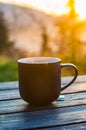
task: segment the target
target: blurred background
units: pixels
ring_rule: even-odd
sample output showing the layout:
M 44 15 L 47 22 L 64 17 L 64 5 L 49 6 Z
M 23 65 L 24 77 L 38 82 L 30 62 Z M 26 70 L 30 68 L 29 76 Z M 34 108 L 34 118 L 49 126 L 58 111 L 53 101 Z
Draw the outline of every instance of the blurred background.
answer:
M 14 0 L 16 1 L 10 0 L 0 0 L 0 82 L 5 81 L 13 81 L 18 80 L 18 75 L 17 60 L 20 58 L 35 56 L 48 56 L 57 57 L 61 58 L 63 64 L 64 63 L 69 63 L 69 62 L 74 64 L 78 67 L 79 73 L 79 75 L 85 75 L 86 73 L 86 20 L 86 7 L 85 0 L 42 0 Z M 69 72 L 65 71 L 63 75 L 67 75 Z

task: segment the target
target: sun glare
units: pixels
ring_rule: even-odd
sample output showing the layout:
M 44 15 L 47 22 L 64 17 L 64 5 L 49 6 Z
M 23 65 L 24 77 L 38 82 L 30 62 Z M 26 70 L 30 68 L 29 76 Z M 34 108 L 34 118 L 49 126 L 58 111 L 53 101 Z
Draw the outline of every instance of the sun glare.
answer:
M 75 5 L 76 11 L 79 15 L 80 19 L 86 19 L 86 2 L 85 4 L 86 0 L 76 0 L 76 4 Z
M 54 1 L 50 0 L 42 0 L 44 1 L 40 0 L 27 0 L 29 1 L 25 0 L 16 0 L 17 3 L 24 3 L 38 9 L 44 11 L 48 13 L 55 14 L 63 14 L 68 12 L 68 9 L 66 8 L 66 4 L 68 0 L 52 0 Z
M 68 7 L 67 9 L 66 5 L 68 1 L 69 0 L 52 0 L 54 1 L 50 0 L 14 0 L 16 1 L 10 0 L 5 1 L 7 0 L 0 0 L 2 2 L 8 3 L 19 4 L 34 7 L 32 8 L 36 8 L 47 13 L 54 14 L 58 14 L 59 15 L 68 13 Z M 86 3 L 85 5 L 86 0 L 75 0 L 75 7 L 76 11 L 78 14 L 81 20 L 82 19 L 86 19 L 86 12 L 85 14 L 86 10 L 86 5 L 85 7 Z
M 54 14 L 58 14 L 59 15 L 68 13 L 68 7 L 67 9 L 66 5 L 68 1 L 69 0 L 52 0 L 54 1 L 50 0 L 42 0 L 44 1 L 40 0 L 27 0 L 29 1 L 25 0 L 16 0 L 17 3 L 24 3 L 29 5 L 33 7 L 46 12 L 47 13 Z M 86 10 L 85 2 L 86 0 L 75 0 L 75 7 L 76 11 L 78 14 L 81 20 L 82 19 L 86 19 L 86 12 L 85 14 Z

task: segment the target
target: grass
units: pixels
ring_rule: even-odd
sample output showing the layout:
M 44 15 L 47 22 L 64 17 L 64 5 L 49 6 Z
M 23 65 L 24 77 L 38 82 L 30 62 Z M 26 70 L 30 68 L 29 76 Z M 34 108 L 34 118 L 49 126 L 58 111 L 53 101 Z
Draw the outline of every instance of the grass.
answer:
M 18 71 L 17 65 L 17 61 L 11 60 L 13 59 L 9 59 L 2 57 L 0 57 L 0 82 L 9 81 L 14 81 L 18 80 L 18 72 L 17 69 Z

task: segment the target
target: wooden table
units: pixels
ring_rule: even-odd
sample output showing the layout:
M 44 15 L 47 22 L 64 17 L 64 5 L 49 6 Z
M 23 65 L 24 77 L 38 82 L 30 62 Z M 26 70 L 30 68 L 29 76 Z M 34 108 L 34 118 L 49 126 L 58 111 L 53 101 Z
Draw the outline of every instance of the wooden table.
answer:
M 6 82 L 0 83 L 0 130 L 14 130 L 21 129 L 46 130 L 75 130 L 86 129 L 86 76 L 79 76 L 75 82 L 67 89 L 61 93 L 61 95 L 58 100 L 52 103 L 52 105 L 40 107 L 30 107 L 27 103 L 22 100 L 19 94 L 18 86 L 18 82 Z

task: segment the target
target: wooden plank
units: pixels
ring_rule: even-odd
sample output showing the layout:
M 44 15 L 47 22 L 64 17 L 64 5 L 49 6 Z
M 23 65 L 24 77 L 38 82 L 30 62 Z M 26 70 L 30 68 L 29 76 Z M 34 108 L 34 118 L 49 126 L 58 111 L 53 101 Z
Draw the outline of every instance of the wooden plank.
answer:
M 50 109 L 54 109 L 59 108 L 72 106 L 79 105 L 86 105 L 86 92 L 81 93 L 69 94 L 64 95 L 64 99 L 62 99 L 59 97 L 58 101 L 53 102 L 51 105 L 40 107 L 30 107 L 29 104 L 28 104 L 24 101 L 21 99 L 10 100 L 2 101 L 0 103 L 0 114 L 15 113 L 27 111 L 34 111 L 41 110 Z
M 12 81 L 14 82 L 10 81 L 12 82 L 0 82 L 0 91 L 3 90 L 9 89 L 7 90 L 14 89 L 18 89 L 18 81 Z M 78 83 L 82 83 L 86 82 L 86 76 L 84 75 L 82 76 L 78 76 L 74 83 L 72 84 Z M 71 77 L 62 77 L 62 80 L 63 84 L 67 83 L 70 79 L 71 81 Z
M 2 101 L 2 100 L 9 100 L 9 99 L 19 99 L 20 98 L 19 90 L 18 89 L 7 89 L 7 90 L 2 90 L 0 91 L 0 101 Z M 86 91 L 86 83 L 77 83 L 77 84 L 74 84 L 67 88 L 66 90 L 62 91 L 62 94 L 64 94 L 64 93 L 76 93 L 76 92 Z M 16 86 L 16 83 L 14 83 L 14 86 Z M 11 86 L 9 85 L 9 86 Z M 9 83 L 10 84 L 10 83 Z
M 20 97 L 20 95 L 18 89 L 14 89 L 16 90 L 10 90 L 0 91 L 0 101 L 4 100 L 15 99 L 19 99 Z
M 71 90 L 68 90 L 68 93 L 73 92 L 72 94 L 67 94 L 66 95 L 67 91 L 63 92 L 64 94 L 64 98 L 62 99 L 58 99 L 58 101 L 53 103 L 53 104 L 48 106 L 48 107 L 43 106 L 45 107 L 32 108 L 20 98 L 17 83 L 19 82 L 17 82 L 13 83 L 13 85 L 9 83 L 0 83 L 1 84 L 4 84 L 4 88 L 3 89 L 3 85 L 1 85 L 0 98 L 1 99 L 0 106 L 0 129 L 27 129 L 29 126 L 29 129 L 33 129 L 38 128 L 36 129 L 50 128 L 55 127 L 53 128 L 58 128 L 58 130 L 68 129 L 69 130 L 72 128 L 78 129 L 79 130 L 80 126 L 80 123 L 82 123 L 82 127 L 81 128 L 86 128 L 86 92 L 80 93 L 75 93 L 75 92 L 79 92 L 85 90 L 86 86 L 86 83 L 84 82 L 76 82 L 72 85 L 70 86 L 74 87 L 75 85 L 75 88 Z M 10 86 L 8 89 L 8 85 Z M 84 79 L 83 81 L 85 81 Z
M 81 83 L 76 83 L 71 85 L 63 91 L 61 92 L 64 93 L 71 93 L 82 92 L 86 91 L 86 82 L 82 83 L 80 82 Z
M 74 82 L 75 83 L 80 83 L 83 82 L 81 83 L 86 82 L 86 75 L 80 75 L 82 76 L 79 75 Z M 69 77 L 70 76 L 66 77 L 62 77 L 62 80 L 64 83 L 70 80 L 71 80 L 71 76 Z
M 5 90 L 18 89 L 18 81 L 12 81 L 14 82 L 10 81 L 12 82 L 0 82 L 0 91 Z
M 86 123 L 83 123 L 79 124 L 73 124 L 64 126 L 56 127 L 58 126 L 54 127 L 47 128 L 39 129 L 36 130 L 86 130 Z
M 18 113 L 12 114 L 0 115 L 0 128 L 5 129 L 14 129 L 12 128 L 19 129 L 24 129 L 28 128 L 29 129 L 34 128 L 32 129 L 38 128 L 42 128 L 51 127 L 60 126 L 76 123 L 86 122 L 86 106 L 76 106 L 74 107 L 63 108 L 57 109 L 43 110 L 30 112 Z
M 80 75 L 82 76 L 79 75 L 75 81 L 75 83 L 79 82 L 77 83 L 82 82 L 86 82 L 86 75 Z

